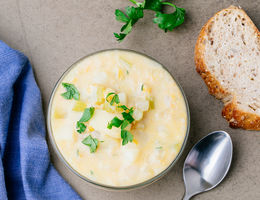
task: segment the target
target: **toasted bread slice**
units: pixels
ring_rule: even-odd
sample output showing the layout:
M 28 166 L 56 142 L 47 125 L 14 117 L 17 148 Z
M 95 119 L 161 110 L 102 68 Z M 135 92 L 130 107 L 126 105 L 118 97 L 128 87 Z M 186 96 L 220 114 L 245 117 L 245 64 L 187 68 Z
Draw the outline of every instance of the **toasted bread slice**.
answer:
M 242 128 L 250 130 L 260 130 L 260 32 L 245 12 L 245 11 L 240 8 L 233 6 L 231 6 L 217 13 L 205 24 L 200 33 L 195 48 L 195 62 L 197 71 L 204 80 L 207 86 L 210 94 L 223 101 L 224 105 L 222 112 L 222 114 L 233 128 Z

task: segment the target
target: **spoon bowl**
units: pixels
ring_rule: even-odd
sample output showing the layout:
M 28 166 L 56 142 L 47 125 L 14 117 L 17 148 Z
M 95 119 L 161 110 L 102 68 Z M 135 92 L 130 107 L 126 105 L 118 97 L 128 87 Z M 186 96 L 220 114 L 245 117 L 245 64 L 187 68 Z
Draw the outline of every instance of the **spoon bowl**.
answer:
M 216 131 L 211 133 L 203 138 L 192 148 L 187 157 L 184 163 L 183 174 L 184 181 L 186 189 L 185 193 L 184 200 L 188 200 L 189 199 L 196 194 L 210 190 L 217 186 L 225 177 L 229 169 L 231 164 L 233 151 L 233 147 L 231 139 L 228 133 L 224 131 Z

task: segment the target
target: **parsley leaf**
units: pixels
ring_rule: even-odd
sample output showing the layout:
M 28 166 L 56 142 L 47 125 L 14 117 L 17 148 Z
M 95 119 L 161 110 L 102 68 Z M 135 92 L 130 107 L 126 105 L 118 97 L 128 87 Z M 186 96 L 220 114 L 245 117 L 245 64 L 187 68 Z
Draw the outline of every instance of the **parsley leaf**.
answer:
M 170 3 L 166 2 L 163 3 L 171 6 L 175 8 L 175 12 L 174 12 L 170 14 L 166 14 L 159 12 L 156 13 L 156 18 L 153 19 L 154 23 L 158 24 L 158 27 L 162 29 L 166 32 L 169 30 L 170 31 L 171 31 L 176 27 L 180 25 L 184 22 L 185 14 L 185 9 L 181 8 L 178 7 Z
M 121 108 L 125 111 L 121 113 L 124 119 L 125 120 L 121 120 L 117 117 L 114 117 L 108 125 L 107 128 L 110 129 L 114 126 L 118 128 L 121 126 L 121 131 L 122 145 L 126 145 L 128 142 L 132 142 L 133 140 L 133 135 L 128 131 L 124 129 L 135 120 L 134 119 L 132 116 L 133 114 L 133 107 L 130 108 L 130 110 L 127 106 L 123 105 L 121 105 L 116 107 Z
M 77 124 L 76 129 L 77 127 L 77 132 L 79 133 L 83 133 L 86 129 L 86 125 L 83 123 L 78 121 Z
M 115 12 L 116 19 L 117 21 L 125 23 L 122 27 L 120 31 L 122 33 L 114 33 L 114 35 L 117 39 L 118 41 L 122 41 L 126 36 L 128 34 L 132 31 L 132 28 L 135 23 L 141 18 L 143 18 L 143 8 L 141 7 L 135 7 L 129 6 L 125 8 L 125 13 L 117 9 Z
M 135 120 L 134 119 L 131 114 L 132 113 L 123 112 L 122 114 L 123 118 L 129 122 L 130 123 L 131 123 Z
M 123 122 L 123 120 L 121 120 L 117 117 L 114 117 L 108 125 L 107 127 L 108 129 L 112 129 L 113 125 L 114 126 L 118 128 L 120 127 Z
M 118 94 L 116 94 L 112 92 L 110 93 L 106 96 L 106 101 L 109 102 L 108 98 L 110 95 L 114 95 L 112 98 L 112 100 L 110 102 L 111 107 L 114 103 L 119 104 L 120 102 Z
M 117 21 L 124 22 L 128 22 L 129 20 L 129 19 L 121 10 L 117 9 L 116 9 L 115 13 L 116 19 Z
M 131 32 L 134 25 L 139 19 L 143 18 L 144 14 L 143 10 L 151 10 L 156 12 L 155 18 L 153 20 L 154 23 L 158 24 L 158 27 L 162 29 L 166 32 L 169 31 L 167 30 L 172 31 L 175 27 L 179 26 L 184 22 L 185 14 L 185 9 L 177 7 L 177 6 L 173 4 L 168 2 L 164 2 L 163 0 L 145 0 L 141 3 L 140 3 L 135 0 L 128 0 L 130 1 L 138 7 L 136 7 L 130 6 L 126 7 L 125 12 L 122 11 L 118 9 L 115 12 L 116 19 L 117 21 L 125 23 L 122 27 L 120 33 L 114 33 L 114 35 L 119 42 L 123 41 L 126 36 Z M 167 14 L 163 13 L 163 6 L 165 5 L 170 6 L 174 8 L 176 9 L 173 13 Z
M 121 127 L 121 129 L 124 129 L 130 124 L 129 121 L 125 120 L 123 120 Z
M 90 148 L 90 152 L 92 153 L 96 152 L 96 150 L 98 146 L 98 140 L 96 138 L 92 138 L 92 137 L 90 134 L 89 136 L 85 138 L 82 142 L 83 144 L 89 146 Z
M 145 2 L 144 9 L 146 9 L 156 11 L 161 11 L 162 9 L 162 0 L 146 0 Z
M 137 7 L 128 6 L 127 8 L 126 6 L 126 14 L 129 18 L 129 19 L 133 21 L 133 24 L 136 23 L 137 20 L 141 18 L 143 18 L 144 14 L 143 16 L 143 8 Z
M 135 0 L 128 0 L 130 1 L 134 4 L 138 6 L 139 7 L 143 8 L 146 0 L 143 1 L 143 3 L 140 3 Z
M 76 100 L 79 100 L 80 96 L 80 94 L 76 87 L 72 84 L 68 83 L 62 83 L 63 86 L 66 90 L 66 92 L 62 94 L 61 95 L 66 99 L 72 99 L 72 98 Z
M 117 34 L 119 33 L 114 33 L 114 35 L 117 39 L 117 41 L 121 42 L 126 36 L 126 34 L 121 34 L 123 33 Z
M 87 108 L 85 109 L 81 118 L 78 122 L 85 122 L 89 121 L 92 117 L 94 113 L 95 109 L 94 107 L 89 107 L 91 108 Z
M 86 129 L 86 125 L 82 122 L 86 122 L 89 121 L 92 117 L 94 113 L 95 109 L 94 107 L 89 107 L 91 108 L 86 108 L 84 111 L 82 116 L 78 122 L 77 120 L 77 126 L 76 124 L 77 132 L 79 133 L 83 133 Z
M 129 112 L 130 115 L 133 115 L 134 109 L 133 111 L 133 107 L 131 107 L 128 112 Z
M 133 136 L 129 131 L 125 130 L 121 130 L 122 145 L 126 145 L 128 142 L 132 142 L 133 140 Z
M 130 109 L 124 105 L 120 105 L 120 106 L 117 107 L 120 108 L 121 108 L 126 111 L 126 112 L 131 114 L 132 116 L 133 112 L 133 107 L 130 108 Z
M 120 31 L 123 32 L 124 35 L 126 35 L 131 32 L 132 28 L 132 20 L 131 20 L 123 26 L 122 27 Z
M 118 106 L 118 108 L 122 108 L 124 110 L 128 110 L 128 108 L 124 105 L 120 105 L 122 106 Z
M 142 84 L 141 87 L 141 91 L 143 91 L 144 84 Z

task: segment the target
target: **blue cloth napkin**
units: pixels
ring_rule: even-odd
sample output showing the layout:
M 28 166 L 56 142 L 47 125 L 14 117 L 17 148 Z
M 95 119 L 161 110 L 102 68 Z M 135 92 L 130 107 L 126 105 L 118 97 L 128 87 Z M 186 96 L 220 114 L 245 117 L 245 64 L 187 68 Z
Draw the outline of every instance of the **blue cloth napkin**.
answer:
M 72 189 L 61 177 L 54 168 L 50 162 L 49 154 L 45 138 L 45 122 L 42 111 L 41 97 L 40 92 L 36 84 L 31 66 L 27 58 L 21 53 L 10 48 L 4 43 L 0 41 L 0 151 L 1 155 L 0 164 L 0 200 L 10 199 L 19 200 L 76 200 L 80 198 Z

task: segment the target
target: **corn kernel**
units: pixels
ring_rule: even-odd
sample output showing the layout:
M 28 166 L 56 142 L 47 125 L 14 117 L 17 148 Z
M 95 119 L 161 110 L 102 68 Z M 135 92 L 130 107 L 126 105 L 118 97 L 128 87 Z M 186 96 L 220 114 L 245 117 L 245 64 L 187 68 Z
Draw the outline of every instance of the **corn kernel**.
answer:
M 116 111 L 120 113 L 124 112 L 124 109 L 120 108 L 121 107 L 116 107 Z M 127 109 L 125 112 L 129 112 Z
M 91 132 L 93 132 L 95 130 L 92 126 L 88 126 L 88 130 Z
M 143 92 L 149 93 L 150 95 L 151 91 L 151 88 L 146 85 L 143 85 Z
M 89 71 L 91 67 L 92 66 L 87 66 L 86 70 L 85 71 L 85 72 L 89 72 Z
M 119 80 L 123 80 L 124 78 L 124 74 L 122 70 L 123 69 L 118 69 L 118 76 Z
M 81 112 L 85 110 L 84 109 L 86 108 L 86 103 L 82 101 L 76 101 L 76 102 L 72 110 L 77 112 Z
M 150 109 L 154 109 L 154 100 L 153 99 L 149 99 L 149 107 Z
M 75 84 L 78 80 L 78 78 L 74 78 L 72 82 L 73 83 Z
M 56 109 L 54 112 L 54 118 L 59 119 L 65 118 L 66 116 L 66 112 L 62 111 L 63 110 Z
M 173 101 L 177 100 L 176 99 L 176 96 L 175 95 L 171 95 Z
M 178 153 L 181 148 L 181 144 L 179 143 L 177 144 L 175 144 L 175 148 Z
M 134 142 L 137 146 L 138 142 L 136 139 L 135 139 L 133 139 L 133 144 Z
M 103 104 L 105 99 L 104 98 L 104 87 L 100 86 L 98 86 L 97 91 L 97 100 L 96 104 L 99 105 Z
M 109 103 L 110 102 L 112 101 L 113 95 L 108 96 L 106 99 Z
M 83 152 L 82 154 L 79 150 L 79 157 L 82 158 L 83 156 Z
M 78 133 L 75 131 L 73 131 L 73 142 L 76 143 L 78 138 Z

